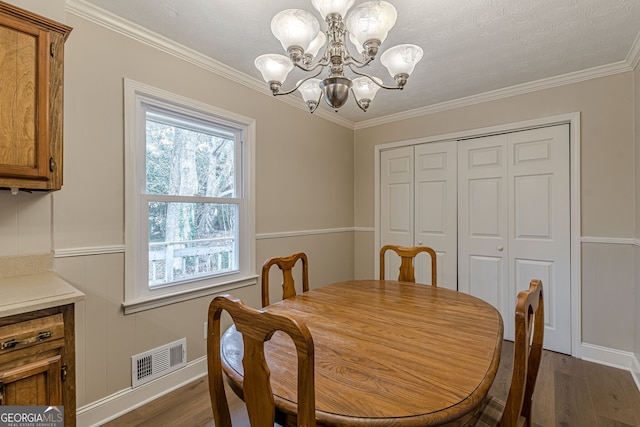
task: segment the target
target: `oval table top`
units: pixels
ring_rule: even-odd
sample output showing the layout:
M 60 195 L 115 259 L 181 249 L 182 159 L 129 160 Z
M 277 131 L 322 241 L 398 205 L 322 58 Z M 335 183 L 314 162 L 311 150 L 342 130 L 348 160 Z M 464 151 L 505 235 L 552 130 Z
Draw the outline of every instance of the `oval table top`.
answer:
M 363 426 L 422 426 L 439 425 L 457 420 L 475 409 L 486 395 L 493 382 L 498 368 L 503 337 L 503 321 L 498 311 L 488 303 L 464 293 L 415 283 L 375 280 L 354 280 L 327 285 L 270 305 L 262 310 L 295 316 L 306 324 L 314 340 L 315 360 L 316 416 L 318 425 Z M 278 415 L 285 418 L 295 414 L 297 397 L 295 348 L 289 337 L 277 332 L 265 346 Z M 223 368 L 234 391 L 242 398 L 242 362 L 243 348 L 241 336 L 232 325 L 223 335 L 221 347 Z

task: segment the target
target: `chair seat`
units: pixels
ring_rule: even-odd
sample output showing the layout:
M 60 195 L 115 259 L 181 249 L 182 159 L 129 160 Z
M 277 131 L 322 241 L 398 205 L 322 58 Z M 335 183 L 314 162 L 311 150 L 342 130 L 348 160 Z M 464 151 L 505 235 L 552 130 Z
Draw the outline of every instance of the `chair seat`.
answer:
M 498 426 L 502 418 L 505 408 L 505 403 L 504 401 L 493 396 L 487 396 L 477 411 L 469 422 L 465 424 L 465 427 L 493 427 Z

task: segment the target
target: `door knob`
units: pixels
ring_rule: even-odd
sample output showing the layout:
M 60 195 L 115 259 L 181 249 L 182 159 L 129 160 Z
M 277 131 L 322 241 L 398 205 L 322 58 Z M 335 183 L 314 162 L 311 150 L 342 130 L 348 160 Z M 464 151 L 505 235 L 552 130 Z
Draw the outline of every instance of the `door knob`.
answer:
M 503 251 L 503 246 L 499 245 L 498 247 L 497 245 L 497 250 L 499 251 Z

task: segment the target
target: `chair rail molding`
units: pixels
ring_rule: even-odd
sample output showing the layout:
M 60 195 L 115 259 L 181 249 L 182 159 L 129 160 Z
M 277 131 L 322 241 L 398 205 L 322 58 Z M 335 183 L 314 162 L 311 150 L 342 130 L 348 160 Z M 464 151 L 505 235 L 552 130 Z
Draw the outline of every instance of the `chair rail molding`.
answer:
M 581 243 L 589 243 L 612 244 L 631 245 L 640 246 L 640 239 L 634 238 L 610 237 L 603 237 L 585 236 L 581 236 Z

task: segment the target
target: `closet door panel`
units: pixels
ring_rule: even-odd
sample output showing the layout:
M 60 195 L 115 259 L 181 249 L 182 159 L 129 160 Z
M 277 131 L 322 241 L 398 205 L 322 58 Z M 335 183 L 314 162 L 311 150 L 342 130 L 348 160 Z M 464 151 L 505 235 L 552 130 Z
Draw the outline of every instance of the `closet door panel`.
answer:
M 508 241 L 507 192 L 508 188 L 506 163 L 507 159 L 507 135 L 498 135 L 459 142 L 458 168 L 459 198 L 458 246 L 459 264 L 458 270 L 459 290 L 488 301 L 501 311 L 504 319 L 508 303 Z M 508 336 L 507 323 L 505 322 L 505 336 Z
M 510 226 L 509 257 L 511 286 L 509 299 L 514 301 L 518 291 L 528 288 L 531 279 L 538 278 L 543 281 L 545 304 L 545 347 L 560 352 L 571 354 L 570 247 L 570 197 L 569 174 L 569 124 L 517 132 L 509 134 L 509 178 L 512 216 Z
M 435 143 L 428 143 L 415 146 L 415 234 L 414 241 L 416 246 L 429 246 L 437 252 L 437 286 L 457 290 L 457 141 L 447 141 Z M 421 254 L 422 260 L 416 260 L 416 281 L 423 283 L 430 283 L 431 279 L 430 260 L 428 254 Z
M 381 246 L 388 244 L 394 244 L 406 246 L 413 246 L 414 236 L 414 147 L 402 147 L 386 151 L 381 153 L 380 176 L 381 183 L 380 192 L 381 201 L 380 224 L 380 236 Z M 388 279 L 396 280 L 400 263 L 399 258 L 387 252 L 386 256 L 385 273 Z
M 469 281 L 469 293 L 492 304 L 494 307 L 498 307 L 502 301 L 501 292 L 503 277 L 502 271 L 504 262 L 501 257 L 493 257 L 474 255 L 468 255 Z

